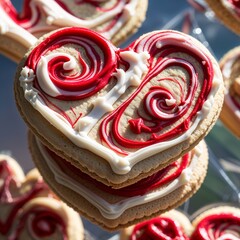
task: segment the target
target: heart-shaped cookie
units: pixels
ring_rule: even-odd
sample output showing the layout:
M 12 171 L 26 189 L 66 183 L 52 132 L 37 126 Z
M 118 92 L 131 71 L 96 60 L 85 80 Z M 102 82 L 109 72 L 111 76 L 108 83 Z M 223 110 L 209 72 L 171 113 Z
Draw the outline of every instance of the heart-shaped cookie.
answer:
M 158 171 L 190 150 L 208 133 L 218 117 L 223 102 L 223 85 L 221 73 L 217 63 L 212 57 L 205 47 L 192 37 L 176 31 L 158 31 L 149 33 L 141 37 L 125 49 L 118 49 L 100 35 L 90 30 L 81 28 L 64 28 L 44 37 L 30 50 L 20 64 L 16 75 L 15 86 L 16 102 L 23 117 L 35 134 L 51 149 L 65 158 L 81 170 L 106 184 L 118 187 L 131 184 Z
M 232 206 L 222 205 L 223 206 L 213 207 L 207 206 L 210 208 L 207 210 L 201 210 L 201 214 L 194 219 L 191 224 L 188 218 L 185 214 L 177 210 L 171 211 L 165 214 L 159 216 L 151 220 L 143 222 L 125 229 L 121 230 L 120 240 L 129 240 L 160 239 L 167 239 L 196 240 L 206 240 L 229 239 L 236 240 L 240 238 L 240 209 Z
M 79 1 L 73 0 L 51 0 L 47 1 L 43 0 L 25 0 L 23 3 L 22 12 L 18 13 L 10 0 L 2 0 L 0 3 L 0 38 L 1 46 L 0 50 L 6 55 L 16 61 L 19 61 L 23 56 L 28 48 L 32 46 L 37 40 L 35 37 L 39 37 L 48 32 L 62 27 L 77 26 L 96 30 L 115 44 L 119 44 L 123 42 L 129 37 L 138 29 L 145 18 L 148 2 L 147 0 L 103 0 L 99 1 L 91 0 L 83 0 Z
M 237 48 L 232 49 L 223 56 L 219 63 L 222 72 L 225 85 L 226 89 L 225 94 L 223 107 L 220 116 L 221 120 L 224 124 L 235 136 L 240 137 L 240 131 L 239 127 L 240 121 L 240 69 L 240 47 L 235 47 Z
M 240 34 L 240 1 L 238 0 L 206 0 L 207 3 L 211 9 L 212 9 L 216 16 L 224 25 L 237 34 Z
M 206 146 L 203 141 L 189 153 L 151 176 L 145 178 L 131 185 L 121 188 L 115 189 L 102 183 L 82 172 L 67 161 L 57 155 L 52 151 L 41 143 L 31 132 L 29 135 L 29 145 L 34 160 L 45 180 L 58 196 L 88 219 L 93 222 L 108 230 L 114 230 L 131 225 L 160 214 L 180 205 L 195 193 L 199 188 L 205 177 L 208 163 L 208 155 Z
M 56 198 L 43 181 L 37 170 L 35 169 L 31 171 L 25 176 L 21 168 L 14 159 L 6 155 L 1 154 L 0 159 L 0 239 L 17 239 L 22 240 L 33 239 L 74 239 L 79 240 L 83 239 L 84 232 L 82 223 L 78 214 L 68 207 L 62 202 Z M 78 230 L 78 234 L 76 234 L 76 230 Z

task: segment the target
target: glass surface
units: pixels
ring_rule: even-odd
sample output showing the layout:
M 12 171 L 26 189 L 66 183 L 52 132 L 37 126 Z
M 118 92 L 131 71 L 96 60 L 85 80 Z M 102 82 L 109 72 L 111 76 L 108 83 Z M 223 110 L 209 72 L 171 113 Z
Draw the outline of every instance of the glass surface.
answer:
M 219 21 L 215 19 L 211 11 L 204 12 L 197 12 L 186 0 L 149 0 L 149 6 L 146 19 L 139 31 L 126 42 L 122 47 L 126 46 L 132 41 L 143 34 L 155 30 L 165 29 L 167 28 L 187 31 L 190 34 L 197 38 L 208 47 L 213 54 L 218 60 L 229 50 L 239 44 L 239 37 L 223 26 Z M 201 189 L 188 201 L 184 204 L 181 208 L 191 215 L 197 210 L 207 204 L 224 201 L 234 203 L 239 205 L 240 173 L 240 141 L 237 139 L 218 121 L 206 139 L 209 147 L 210 159 L 208 174 Z M 1 132 L 0 145 L 0 151 L 9 153 L 18 161 L 26 172 L 34 167 L 28 150 L 27 139 L 27 129 L 16 108 L 14 98 L 13 83 L 16 67 L 15 63 L 3 56 L 0 56 L 0 73 L 2 85 L 0 89 L 0 106 L 1 110 L 0 119 Z M 117 239 L 117 232 L 110 233 L 103 230 L 84 219 L 84 225 L 91 235 L 93 239 L 107 239 L 114 236 L 112 239 Z M 20 9 L 22 1 L 17 0 L 13 1 L 17 9 Z

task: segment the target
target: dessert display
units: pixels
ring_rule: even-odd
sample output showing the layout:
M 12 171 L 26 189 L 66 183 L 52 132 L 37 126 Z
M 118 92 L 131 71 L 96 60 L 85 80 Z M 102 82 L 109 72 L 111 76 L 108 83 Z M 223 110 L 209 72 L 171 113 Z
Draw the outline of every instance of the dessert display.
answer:
M 150 14 L 156 11 L 147 0 L 22 0 L 22 10 L 14 6 L 14 1 L 2 0 L 0 4 L 0 54 L 17 62 L 13 93 L 20 118 L 26 123 L 28 136 L 28 152 L 36 167 L 26 175 L 14 159 L 5 154 L 0 154 L 0 239 L 12 240 L 45 239 L 73 240 L 93 238 L 107 240 L 112 232 L 118 231 L 120 240 L 169 239 L 189 240 L 210 239 L 240 239 L 238 209 L 230 206 L 215 207 L 190 217 L 175 209 L 185 203 L 184 210 L 192 207 L 189 200 L 201 187 L 206 177 L 209 160 L 210 168 L 217 159 L 212 159 L 214 153 L 204 140 L 219 118 L 238 138 L 240 95 L 239 64 L 239 47 L 227 52 L 221 60 L 217 61 L 200 25 L 201 15 L 213 23 L 206 2 L 224 24 L 238 34 L 240 14 L 238 0 L 188 0 L 191 7 L 176 15 L 166 24 L 159 28 L 159 19 L 165 18 L 164 14 L 153 20 L 155 30 L 149 21 L 128 46 L 118 47 L 139 29 L 145 19 L 148 5 L 151 5 Z M 220 182 L 212 178 L 215 192 L 221 191 Z M 9 122 L 0 126 L 9 127 L 15 120 L 13 116 Z M 207 195 L 206 199 L 198 199 L 203 205 L 212 197 Z M 233 190 L 237 189 L 229 182 Z
M 221 120 L 224 124 L 235 136 L 240 137 L 240 131 L 239 127 L 240 121 L 240 80 L 239 75 L 240 77 L 240 61 L 239 63 L 240 55 L 240 47 L 235 47 L 225 54 L 219 62 L 221 69 L 226 89 L 225 92 L 224 102 L 222 110 L 220 117 Z
M 240 2 L 239 0 L 206 0 L 207 3 L 216 16 L 224 25 L 235 33 L 238 34 L 240 34 Z
M 67 240 L 84 240 L 84 229 L 79 214 L 74 211 L 61 201 L 53 194 L 45 183 L 36 169 L 31 170 L 25 177 L 22 169 L 16 161 L 16 160 L 9 156 L 4 154 L 0 154 L 0 226 L 0 239 L 17 239 L 21 240 L 34 239 L 49 239 L 58 240 L 62 239 Z
M 14 6 L 10 0 L 1 0 L 0 5 L 0 44 L 1 42 L 0 52 L 17 62 L 23 57 L 28 48 L 32 46 L 40 36 L 53 30 L 63 27 L 77 26 L 92 29 L 98 32 L 117 45 L 124 42 L 128 38 L 140 27 L 145 18 L 148 2 L 147 0 L 103 0 L 99 1 L 93 0 L 85 0 L 81 1 L 69 0 L 51 0 L 47 1 L 43 0 L 23 0 L 23 8 L 21 12 L 17 12 Z

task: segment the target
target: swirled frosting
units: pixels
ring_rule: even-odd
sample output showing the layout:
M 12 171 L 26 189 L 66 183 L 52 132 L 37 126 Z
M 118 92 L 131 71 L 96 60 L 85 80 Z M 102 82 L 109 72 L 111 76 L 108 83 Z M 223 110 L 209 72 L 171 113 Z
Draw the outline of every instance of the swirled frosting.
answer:
M 211 214 L 202 219 L 197 225 L 191 237 L 191 240 L 224 240 L 226 239 L 231 240 L 235 240 L 240 239 L 240 216 L 233 213 L 218 212 L 220 213 L 216 214 Z
M 153 32 L 145 35 L 134 42 L 128 48 L 121 50 L 116 48 L 98 34 L 86 29 L 76 28 L 65 28 L 54 33 L 38 45 L 30 54 L 22 71 L 19 79 L 26 98 L 32 105 L 39 112 L 60 131 L 79 147 L 87 149 L 108 161 L 115 172 L 119 174 L 124 174 L 130 171 L 133 165 L 144 159 L 181 143 L 191 136 L 210 112 L 214 102 L 214 97 L 221 84 L 221 75 L 217 65 L 212 63 L 204 48 L 197 44 L 191 37 L 178 32 L 170 31 Z
M 188 236 L 184 233 L 183 229 L 177 221 L 166 216 L 160 216 L 147 221 L 145 221 L 134 226 L 133 230 L 129 238 L 129 240 L 152 240 L 156 239 L 161 240 L 169 240 L 173 239 L 180 240 L 189 240 Z

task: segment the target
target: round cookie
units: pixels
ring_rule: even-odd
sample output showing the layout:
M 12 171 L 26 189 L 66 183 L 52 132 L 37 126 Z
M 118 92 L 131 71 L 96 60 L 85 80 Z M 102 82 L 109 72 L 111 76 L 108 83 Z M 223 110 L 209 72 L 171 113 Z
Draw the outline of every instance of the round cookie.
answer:
M 19 14 L 10 0 L 2 0 L 0 3 L 0 52 L 18 63 L 29 48 L 36 42 L 38 37 L 53 30 L 64 27 L 75 26 L 88 28 L 97 31 L 117 45 L 124 42 L 129 37 L 140 27 L 145 18 L 148 4 L 148 0 L 115 0 L 93 1 L 85 0 L 81 1 L 67 0 L 51 0 L 47 1 L 43 0 L 24 0 L 22 10 Z
M 240 1 L 238 0 L 206 0 L 207 3 L 211 9 L 212 9 L 216 16 L 224 25 L 237 34 L 240 34 Z
M 194 150 L 170 165 L 151 176 L 132 185 L 118 189 L 114 189 L 92 178 L 57 155 L 41 143 L 32 133 L 29 133 L 29 144 L 33 159 L 46 181 L 56 194 L 77 211 L 94 223 L 110 231 L 116 230 L 153 217 L 167 211 L 180 205 L 195 193 L 199 188 L 205 177 L 208 163 L 208 153 L 205 143 L 201 142 Z
M 192 222 L 194 229 L 190 239 L 192 240 L 201 239 L 240 239 L 240 209 L 236 207 L 228 206 L 222 206 L 214 207 L 204 211 L 197 217 Z
M 15 86 L 15 95 L 18 108 L 23 118 L 37 137 L 50 149 L 82 171 L 101 182 L 114 188 L 120 188 L 134 183 L 155 173 L 191 150 L 210 130 L 218 118 L 222 106 L 224 89 L 220 70 L 218 64 L 203 45 L 192 37 L 182 33 L 168 30 L 152 32 L 144 35 L 135 41 L 128 47 L 121 50 L 116 48 L 108 41 L 97 33 L 87 29 L 79 28 L 64 28 L 41 38 L 35 46 L 29 51 L 21 62 L 16 73 Z
M 177 210 L 172 210 L 159 216 L 155 218 L 137 224 L 121 230 L 120 233 L 120 240 L 125 240 L 156 239 L 175 239 L 188 240 L 190 235 L 192 231 L 192 227 L 191 223 L 189 219 L 186 215 L 181 212 Z
M 52 193 L 44 182 L 36 169 L 32 170 L 25 176 L 21 168 L 15 160 L 9 156 L 4 154 L 0 154 L 0 210 L 1 214 L 0 219 L 0 239 L 17 239 L 21 240 L 32 239 L 48 239 L 57 240 L 61 239 L 78 240 L 84 240 L 84 229 L 79 214 L 74 211 L 61 201 Z
M 226 90 L 225 89 L 225 94 L 223 107 L 220 116 L 221 120 L 224 124 L 235 136 L 240 137 L 240 131 L 239 127 L 240 121 L 240 62 L 239 64 L 240 56 L 240 47 L 235 47 L 225 54 L 219 62 L 223 77 Z

